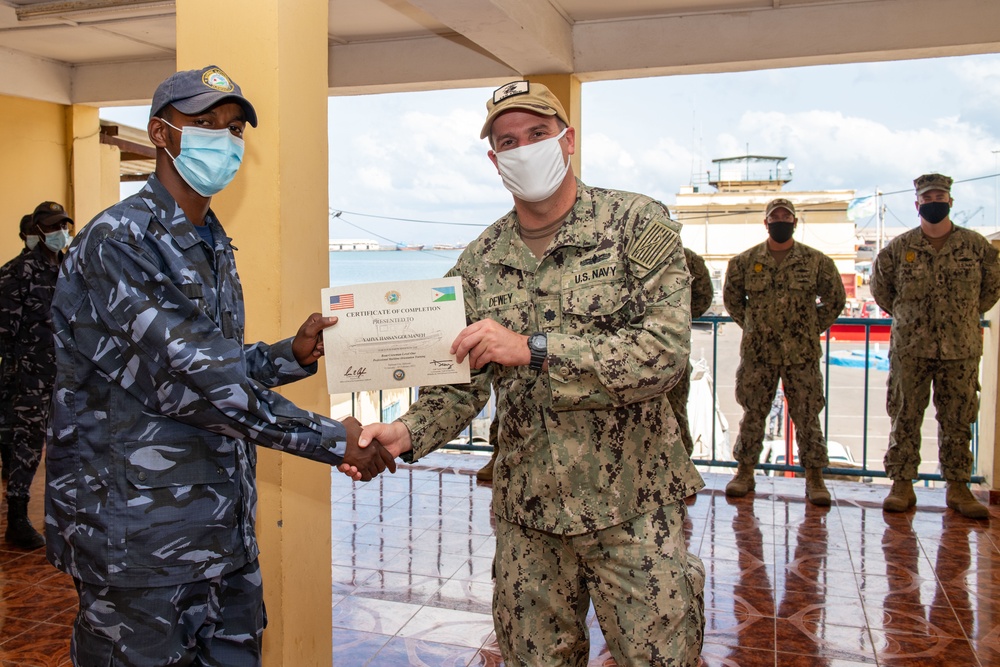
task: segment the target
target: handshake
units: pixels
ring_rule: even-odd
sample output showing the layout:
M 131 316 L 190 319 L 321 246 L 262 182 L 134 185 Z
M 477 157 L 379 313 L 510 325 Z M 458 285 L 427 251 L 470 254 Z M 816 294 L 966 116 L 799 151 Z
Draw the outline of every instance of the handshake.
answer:
M 412 445 L 409 431 L 402 422 L 393 422 L 388 424 L 376 423 L 363 427 L 359 421 L 351 415 L 340 419 L 346 431 L 346 450 L 342 462 L 337 469 L 355 481 L 369 481 L 380 475 L 387 467 L 392 474 L 396 472 L 396 457 L 411 449 Z

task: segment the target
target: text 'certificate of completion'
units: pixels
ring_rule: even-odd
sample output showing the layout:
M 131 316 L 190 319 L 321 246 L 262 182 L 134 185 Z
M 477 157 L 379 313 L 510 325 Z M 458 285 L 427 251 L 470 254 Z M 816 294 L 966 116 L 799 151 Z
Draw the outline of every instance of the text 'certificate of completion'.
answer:
M 338 323 L 324 330 L 324 341 L 328 388 L 330 394 L 403 387 L 467 383 L 471 380 L 468 358 L 460 365 L 449 351 L 452 343 L 466 323 L 462 284 L 459 277 L 426 280 L 360 284 L 322 289 L 322 313 L 326 316 L 338 316 Z

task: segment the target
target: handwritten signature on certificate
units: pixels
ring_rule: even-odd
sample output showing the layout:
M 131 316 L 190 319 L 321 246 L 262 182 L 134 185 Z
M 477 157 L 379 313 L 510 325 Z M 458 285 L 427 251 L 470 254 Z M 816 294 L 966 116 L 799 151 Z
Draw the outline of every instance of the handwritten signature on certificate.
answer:
M 453 341 L 466 324 L 461 278 L 454 277 L 425 280 L 361 284 L 328 288 L 322 291 L 323 315 L 337 315 L 339 323 L 323 331 L 328 387 L 330 394 L 403 387 L 466 383 L 470 381 L 469 361 L 459 364 L 449 350 Z

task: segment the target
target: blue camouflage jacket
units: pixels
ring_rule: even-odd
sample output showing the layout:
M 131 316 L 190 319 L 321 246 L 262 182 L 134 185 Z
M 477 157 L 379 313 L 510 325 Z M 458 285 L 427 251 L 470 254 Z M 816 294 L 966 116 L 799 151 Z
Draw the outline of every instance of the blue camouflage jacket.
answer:
M 46 531 L 48 559 L 57 567 L 86 582 L 123 587 L 172 586 L 234 571 L 258 556 L 254 525 L 256 505 L 255 445 L 262 445 L 330 464 L 340 463 L 345 432 L 340 423 L 296 407 L 270 388 L 313 374 L 317 365 L 305 369 L 295 360 L 289 339 L 273 345 L 244 345 L 244 308 L 232 243 L 211 211 L 206 221 L 213 231 L 214 249 L 205 243 L 162 184 L 152 175 L 142 191 L 101 213 L 78 234 L 61 268 L 51 311 L 56 345 L 56 377 L 46 454 Z

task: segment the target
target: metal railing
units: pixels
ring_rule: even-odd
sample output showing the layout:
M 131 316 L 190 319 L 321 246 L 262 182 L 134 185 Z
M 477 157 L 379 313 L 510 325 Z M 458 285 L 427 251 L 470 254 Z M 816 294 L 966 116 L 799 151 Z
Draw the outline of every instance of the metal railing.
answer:
M 864 326 L 864 365 L 862 428 L 862 465 L 848 468 L 830 466 L 824 469 L 825 473 L 866 478 L 887 478 L 885 470 L 868 468 L 868 442 L 871 353 L 871 331 L 873 326 L 891 326 L 892 320 L 888 318 L 858 318 L 840 317 L 834 325 Z M 712 359 L 710 364 L 712 380 L 711 386 L 713 424 L 711 442 L 711 457 L 692 459 L 698 466 L 735 468 L 738 464 L 734 461 L 718 458 L 718 445 L 714 423 L 714 417 L 718 408 L 718 389 L 719 325 L 734 322 L 730 316 L 705 316 L 694 320 L 695 323 L 708 324 L 712 326 Z M 824 414 L 824 436 L 828 437 L 830 410 L 829 399 L 830 393 L 831 337 L 828 331 L 825 338 L 824 373 L 824 396 L 826 403 Z M 467 443 L 446 445 L 447 449 L 459 451 L 492 452 L 492 444 L 473 444 L 471 426 L 462 432 L 467 435 Z M 763 462 L 756 465 L 757 469 L 776 472 L 805 472 L 801 465 Z M 975 470 L 978 463 L 978 420 L 974 425 L 971 445 Z M 919 473 L 917 479 L 927 481 L 944 481 L 941 473 Z M 383 392 L 378 391 L 378 413 L 383 414 Z M 982 483 L 986 479 L 981 475 L 973 475 L 970 480 L 974 483 Z M 351 395 L 352 413 L 356 415 L 357 396 Z M 411 403 L 418 389 L 411 389 L 407 395 Z M 786 430 L 786 443 L 791 451 L 790 433 Z M 989 326 L 988 322 L 984 320 L 982 326 Z

